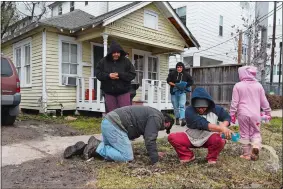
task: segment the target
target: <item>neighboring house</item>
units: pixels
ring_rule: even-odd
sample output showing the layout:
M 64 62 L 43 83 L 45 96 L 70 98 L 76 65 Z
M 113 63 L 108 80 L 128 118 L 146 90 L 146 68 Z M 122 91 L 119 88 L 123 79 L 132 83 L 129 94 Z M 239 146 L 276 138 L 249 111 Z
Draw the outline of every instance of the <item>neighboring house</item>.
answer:
M 49 5 L 49 7 L 51 10 L 51 16 L 56 16 L 70 12 L 75 11 L 73 10 L 79 9 L 90 14 L 94 16 L 98 16 L 106 13 L 107 12 L 111 11 L 124 6 L 133 2 L 121 2 L 113 1 L 115 2 L 99 1 L 57 1 Z
M 169 65 L 170 69 L 175 67 L 176 62 L 183 61 L 186 66 L 203 66 L 238 63 L 236 59 L 238 55 L 237 49 L 238 45 L 238 41 L 232 40 L 224 42 L 232 38 L 231 33 L 235 35 L 237 26 L 242 27 L 243 22 L 242 17 L 246 17 L 247 18 L 255 14 L 251 10 L 254 5 L 254 2 L 169 2 L 181 19 L 195 36 L 201 45 L 201 49 L 185 49 L 185 52 L 180 55 L 175 55 L 170 57 Z M 245 57 L 246 51 L 247 37 L 243 36 L 243 62 Z M 216 47 L 209 49 L 210 47 L 223 42 L 224 43 Z M 195 53 L 199 51 L 201 53 Z
M 100 89 L 100 82 L 96 80 L 94 70 L 98 61 L 107 54 L 108 45 L 115 40 L 129 53 L 129 57 L 136 68 L 137 75 L 136 81 L 141 85 L 134 100 L 135 102 L 161 109 L 171 109 L 169 87 L 165 80 L 168 74 L 168 65 L 169 53 L 181 53 L 185 48 L 200 47 L 197 41 L 175 13 L 168 2 L 134 2 L 96 17 L 81 10 L 75 10 L 71 12 L 32 23 L 11 35 L 5 37 L 1 43 L 1 51 L 7 56 L 12 58 L 20 76 L 22 98 L 21 109 L 34 109 L 43 112 L 56 109 L 67 110 L 80 110 L 105 112 L 104 101 Z

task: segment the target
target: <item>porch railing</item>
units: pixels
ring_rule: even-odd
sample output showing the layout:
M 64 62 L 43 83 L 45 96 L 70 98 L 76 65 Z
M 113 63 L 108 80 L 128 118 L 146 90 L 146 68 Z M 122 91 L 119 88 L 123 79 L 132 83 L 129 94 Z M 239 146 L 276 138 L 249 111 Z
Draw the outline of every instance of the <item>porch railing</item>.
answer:
M 142 82 L 142 93 L 141 98 L 144 103 L 144 105 L 147 105 L 156 108 L 160 110 L 172 109 L 171 98 L 169 90 L 170 90 L 169 86 L 166 81 L 156 80 L 147 79 L 143 79 Z
M 101 93 L 100 86 L 101 86 L 101 82 L 95 77 L 91 77 L 87 78 L 83 77 L 78 77 L 77 80 L 77 89 L 76 93 L 77 93 L 76 97 L 77 103 L 77 109 L 82 110 L 92 111 L 105 112 L 105 109 L 104 98 Z M 85 98 L 88 97 L 87 99 Z

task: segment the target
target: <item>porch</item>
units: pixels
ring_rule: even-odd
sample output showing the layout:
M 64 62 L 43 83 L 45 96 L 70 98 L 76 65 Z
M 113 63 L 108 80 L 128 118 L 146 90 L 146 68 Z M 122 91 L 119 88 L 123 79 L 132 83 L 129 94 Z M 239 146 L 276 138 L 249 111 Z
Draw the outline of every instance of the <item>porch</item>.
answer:
M 88 77 L 90 78 L 82 77 L 77 77 L 76 100 L 76 110 L 87 111 L 102 112 L 106 112 L 105 105 L 104 97 L 102 92 L 100 88 L 101 82 L 94 77 Z M 171 102 L 171 98 L 169 90 L 169 86 L 166 81 L 146 79 L 142 79 L 141 96 L 133 98 L 133 104 L 137 104 L 141 105 L 148 106 L 155 108 L 159 110 L 169 110 L 173 109 Z

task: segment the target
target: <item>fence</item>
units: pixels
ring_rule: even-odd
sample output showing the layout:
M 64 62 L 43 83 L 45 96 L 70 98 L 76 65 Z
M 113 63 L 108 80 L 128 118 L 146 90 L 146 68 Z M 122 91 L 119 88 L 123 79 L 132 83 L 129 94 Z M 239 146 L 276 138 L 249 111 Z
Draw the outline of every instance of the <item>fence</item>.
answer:
M 216 104 L 225 106 L 226 107 L 230 106 L 232 96 L 233 87 L 238 81 L 239 83 L 238 68 L 244 65 L 242 64 L 230 64 L 228 65 L 211 66 L 201 67 L 194 67 L 186 68 L 186 71 L 190 73 L 194 80 L 194 84 L 192 87 L 193 90 L 196 87 L 201 87 L 205 88 L 212 97 L 214 100 Z M 191 93 L 188 93 L 187 97 L 188 101 L 189 101 Z M 170 69 L 170 71 L 174 70 L 175 69 Z
M 278 83 L 274 83 L 271 87 L 269 83 L 266 83 L 262 85 L 266 93 L 269 94 L 271 93 L 282 96 L 282 83 L 279 87 Z

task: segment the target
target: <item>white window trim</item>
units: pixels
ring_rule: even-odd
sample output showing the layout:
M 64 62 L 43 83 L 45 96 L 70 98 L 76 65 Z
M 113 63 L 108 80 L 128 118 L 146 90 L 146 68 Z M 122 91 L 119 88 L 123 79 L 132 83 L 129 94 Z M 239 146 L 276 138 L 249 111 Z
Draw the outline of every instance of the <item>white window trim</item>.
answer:
M 58 52 L 59 58 L 58 56 L 59 62 L 58 60 L 59 66 L 59 86 L 67 86 L 62 84 L 62 42 L 70 43 L 72 44 L 76 44 L 78 48 L 77 47 L 78 62 L 77 73 L 76 75 L 72 74 L 72 76 L 70 73 L 70 76 L 75 77 L 82 77 L 82 45 L 81 43 L 76 41 L 74 37 L 65 36 L 61 35 L 58 35 L 59 39 L 58 44 L 59 50 L 58 48 Z M 69 74 L 65 74 L 63 75 L 67 75 Z
M 159 80 L 160 76 L 160 57 L 158 56 L 153 56 L 151 52 L 150 52 L 136 49 L 132 49 L 132 64 L 134 64 L 134 54 L 144 56 L 145 60 L 143 70 L 143 79 L 148 79 L 148 57 L 152 57 L 157 58 L 158 69 L 157 80 Z M 138 91 L 142 91 L 142 90 L 141 86 L 138 90 Z
M 155 12 L 151 10 L 144 10 L 144 18 L 143 16 L 144 21 L 144 27 L 149 28 L 155 30 L 159 30 L 158 23 L 159 25 L 159 20 L 158 13 Z M 147 24 L 145 22 L 146 22 L 145 17 L 146 13 L 153 14 L 155 15 L 157 20 L 156 27 L 157 28 L 151 28 L 145 25 Z
M 21 66 L 20 81 L 20 87 L 23 88 L 28 88 L 32 87 L 32 78 L 33 80 L 32 73 L 33 68 L 32 59 L 32 38 L 31 37 L 27 38 L 14 44 L 13 45 L 13 62 L 16 67 L 16 50 L 17 48 L 21 48 Z M 22 53 L 26 51 L 24 51 L 25 45 L 29 44 L 30 46 L 30 83 L 28 84 L 26 84 L 26 78 L 25 64 L 25 53 Z

